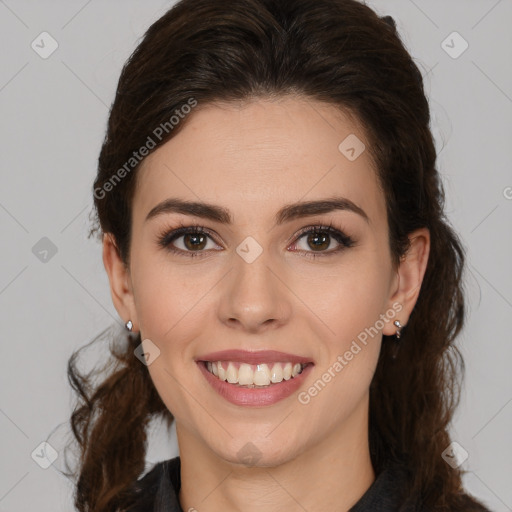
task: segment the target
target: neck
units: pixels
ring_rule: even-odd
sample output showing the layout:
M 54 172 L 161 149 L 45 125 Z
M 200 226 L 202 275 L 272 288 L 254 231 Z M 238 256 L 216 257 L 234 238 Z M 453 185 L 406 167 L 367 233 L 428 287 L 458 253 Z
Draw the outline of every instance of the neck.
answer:
M 285 462 L 275 465 L 247 467 L 232 463 L 221 458 L 198 440 L 194 435 L 177 427 L 181 466 L 181 487 L 179 498 L 183 511 L 218 512 L 229 510 L 235 512 L 280 512 L 284 510 L 320 510 L 324 512 L 347 511 L 360 499 L 376 478 L 369 454 L 367 417 L 366 413 L 365 428 L 361 428 L 361 417 L 347 425 Z

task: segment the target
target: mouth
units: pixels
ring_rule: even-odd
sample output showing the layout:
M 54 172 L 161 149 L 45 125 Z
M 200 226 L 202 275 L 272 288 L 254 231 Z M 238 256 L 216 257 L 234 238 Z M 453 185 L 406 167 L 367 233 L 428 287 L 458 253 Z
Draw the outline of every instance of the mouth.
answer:
M 250 405 L 259 406 L 270 405 L 289 396 L 301 386 L 306 376 L 314 365 L 313 361 L 303 357 L 276 351 L 257 351 L 227 350 L 201 356 L 195 360 L 206 379 L 216 392 L 227 400 L 237 405 Z

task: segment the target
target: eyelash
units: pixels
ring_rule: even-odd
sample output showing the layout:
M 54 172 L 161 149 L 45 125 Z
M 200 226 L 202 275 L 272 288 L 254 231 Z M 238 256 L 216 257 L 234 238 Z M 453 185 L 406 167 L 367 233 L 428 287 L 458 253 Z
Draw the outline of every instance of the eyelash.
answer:
M 309 226 L 301 230 L 297 235 L 294 243 L 296 243 L 305 235 L 326 233 L 330 235 L 334 240 L 340 244 L 339 248 L 328 251 L 316 253 L 313 251 L 300 251 L 307 257 L 314 259 L 333 255 L 353 246 L 356 242 L 351 237 L 333 227 L 332 222 L 327 225 L 323 225 Z M 173 253 L 190 257 L 201 257 L 205 251 L 186 251 L 173 247 L 171 243 L 182 236 L 189 234 L 200 234 L 208 236 L 212 238 L 211 232 L 200 225 L 190 225 L 180 224 L 176 229 L 169 230 L 165 230 L 157 237 L 157 243 L 165 249 Z

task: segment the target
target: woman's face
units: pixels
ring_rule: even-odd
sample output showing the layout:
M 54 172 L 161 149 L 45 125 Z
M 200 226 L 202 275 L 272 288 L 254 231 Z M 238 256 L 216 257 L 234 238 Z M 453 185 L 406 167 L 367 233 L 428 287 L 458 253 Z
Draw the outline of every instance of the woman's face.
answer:
M 134 304 L 119 308 L 141 333 L 144 348 L 150 355 L 148 370 L 161 398 L 176 419 L 179 442 L 190 442 L 212 456 L 226 461 L 272 465 L 294 459 L 304 452 L 343 439 L 362 439 L 366 436 L 369 386 L 378 360 L 382 334 L 395 334 L 394 319 L 404 324 L 413 306 L 391 265 L 385 200 L 373 169 L 364 133 L 359 126 L 328 104 L 288 96 L 276 101 L 259 99 L 245 104 L 199 105 L 181 132 L 146 158 L 139 172 L 133 204 L 131 255 L 128 281 Z M 208 362 L 220 361 L 230 383 L 208 371 Z M 180 226 L 204 228 L 205 233 L 178 234 L 174 239 L 167 235 Z M 177 202 L 209 204 L 213 212 L 203 207 L 175 208 Z M 258 387 L 236 384 L 238 379 L 267 387 Z M 212 363 L 210 372 L 223 373 Z M 303 372 L 290 378 L 290 369 Z M 244 352 L 212 354 L 231 350 Z M 313 204 L 333 201 L 332 205 Z

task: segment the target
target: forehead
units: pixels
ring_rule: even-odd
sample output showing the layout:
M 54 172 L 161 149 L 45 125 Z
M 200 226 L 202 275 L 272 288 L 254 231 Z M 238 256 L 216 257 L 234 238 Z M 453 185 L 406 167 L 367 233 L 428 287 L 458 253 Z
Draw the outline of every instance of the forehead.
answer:
M 380 189 L 364 131 L 357 121 L 334 106 L 318 101 L 294 97 L 285 97 L 277 100 L 261 99 L 238 103 L 223 103 L 200 105 L 190 114 L 183 129 L 144 160 L 139 171 L 134 202 L 134 218 L 144 216 L 159 202 L 172 196 L 194 201 L 200 200 L 225 206 L 231 210 L 236 222 L 252 222 L 271 217 L 283 204 L 321 199 L 334 195 L 346 197 L 365 210 L 371 220 L 385 217 L 385 201 Z

